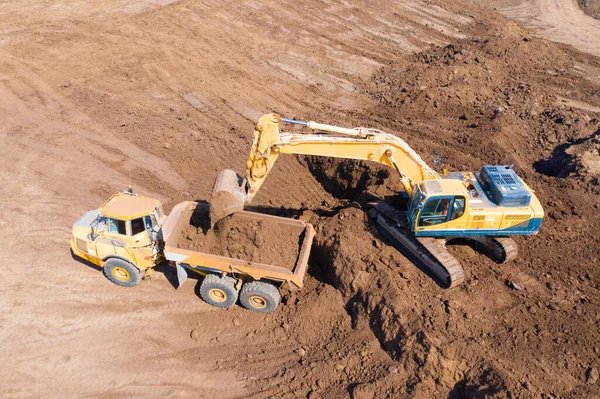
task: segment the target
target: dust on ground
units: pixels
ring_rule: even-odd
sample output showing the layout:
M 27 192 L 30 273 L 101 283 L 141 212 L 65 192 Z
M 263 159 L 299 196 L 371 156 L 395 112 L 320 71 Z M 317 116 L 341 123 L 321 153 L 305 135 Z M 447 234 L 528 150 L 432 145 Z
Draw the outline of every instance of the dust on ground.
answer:
M 207 212 L 196 208 L 189 223 L 183 230 L 177 246 L 181 248 L 253 262 L 284 267 L 292 271 L 296 263 L 303 234 L 297 234 L 297 229 L 293 230 L 287 225 L 270 218 L 256 219 L 245 219 L 235 215 L 228 216 L 218 221 L 211 230 L 210 225 L 210 219 Z

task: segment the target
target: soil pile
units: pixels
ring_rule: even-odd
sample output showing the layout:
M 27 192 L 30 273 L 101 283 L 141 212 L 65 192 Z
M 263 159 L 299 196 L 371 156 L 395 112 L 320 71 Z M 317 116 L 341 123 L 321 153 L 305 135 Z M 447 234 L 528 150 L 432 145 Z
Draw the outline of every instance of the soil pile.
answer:
M 550 176 L 554 176 L 564 178 L 572 177 L 580 180 L 593 186 L 599 186 L 600 166 L 600 130 L 590 136 L 575 141 L 562 144 L 556 147 L 551 155 L 548 159 L 537 162 L 536 165 L 540 171 Z
M 473 347 L 464 346 L 469 336 L 495 334 L 494 327 L 480 326 L 477 320 L 468 321 L 474 317 L 462 307 L 476 303 L 479 298 L 470 300 L 463 294 L 438 291 L 433 283 L 384 239 L 378 235 L 376 228 L 359 208 L 349 207 L 320 225 L 318 239 L 316 243 L 317 250 L 328 256 L 320 257 L 334 273 L 334 284 L 349 300 L 346 305 L 355 329 L 369 328 L 379 342 L 381 347 L 396 364 L 394 372 L 361 384 L 361 388 L 366 390 L 376 397 L 392 397 L 399 389 L 412 397 L 426 398 L 453 395 L 471 397 L 482 395 L 487 397 L 524 396 L 524 390 L 517 378 L 496 365 L 495 360 L 479 351 L 479 344 L 473 343 Z M 496 284 L 500 290 L 505 291 L 501 284 Z
M 179 240 L 178 244 L 180 248 L 254 262 L 285 267 L 291 271 L 294 267 L 298 256 L 301 237 L 287 226 L 270 219 L 247 219 L 233 215 L 226 217 L 220 221 L 210 230 L 210 220 L 206 212 L 196 211 L 190 221 L 190 225 L 185 227 Z

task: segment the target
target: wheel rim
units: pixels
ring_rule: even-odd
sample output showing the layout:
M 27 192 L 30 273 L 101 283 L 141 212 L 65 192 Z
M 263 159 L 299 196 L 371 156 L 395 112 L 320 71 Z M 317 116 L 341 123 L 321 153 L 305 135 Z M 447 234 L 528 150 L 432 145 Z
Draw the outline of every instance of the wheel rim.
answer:
M 224 302 L 227 300 L 227 296 L 225 292 L 223 290 L 216 288 L 214 288 L 209 290 L 209 297 L 213 300 L 220 303 Z
M 249 302 L 251 306 L 258 309 L 262 309 L 266 307 L 267 306 L 267 302 L 263 297 L 257 296 L 252 296 L 249 298 Z
M 124 268 L 120 267 L 114 267 L 111 272 L 114 278 L 115 278 L 120 281 L 127 281 L 130 279 L 130 275 L 128 271 Z

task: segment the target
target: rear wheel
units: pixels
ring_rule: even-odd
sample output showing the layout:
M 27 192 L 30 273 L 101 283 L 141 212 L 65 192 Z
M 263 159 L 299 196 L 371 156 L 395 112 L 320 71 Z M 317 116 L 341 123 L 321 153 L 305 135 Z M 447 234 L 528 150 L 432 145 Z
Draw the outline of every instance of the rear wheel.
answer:
M 130 263 L 121 259 L 115 258 L 110 258 L 105 262 L 103 270 L 104 275 L 111 281 L 119 286 L 128 287 L 133 287 L 137 285 L 141 279 L 142 275 L 141 271 L 136 267 Z
M 252 281 L 252 282 L 245 284 L 242 288 L 240 295 L 240 301 L 244 307 L 250 310 L 266 313 L 272 312 L 278 307 L 281 297 L 279 290 L 277 287 L 270 283 L 259 281 Z
M 237 302 L 239 292 L 235 287 L 236 279 L 226 276 L 221 276 L 214 274 L 208 274 L 204 279 L 200 287 L 200 294 L 203 300 L 213 306 L 224 308 L 230 307 Z

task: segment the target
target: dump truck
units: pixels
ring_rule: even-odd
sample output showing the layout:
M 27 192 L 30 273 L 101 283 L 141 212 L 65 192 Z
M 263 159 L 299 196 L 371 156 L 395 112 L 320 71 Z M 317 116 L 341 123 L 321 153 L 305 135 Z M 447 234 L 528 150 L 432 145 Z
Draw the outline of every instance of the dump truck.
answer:
M 129 190 L 112 196 L 99 208 L 85 213 L 73 226 L 73 236 L 70 243 L 74 255 L 102 268 L 104 275 L 115 284 L 125 287 L 135 287 L 141 280 L 152 276 L 155 266 L 166 261 L 176 268 L 178 286 L 188 277 L 188 270 L 204 277 L 200 285 L 200 296 L 211 305 L 224 308 L 232 306 L 239 300 L 245 308 L 259 312 L 272 312 L 279 306 L 281 296 L 280 289 L 285 286 L 292 291 L 302 288 L 308 265 L 308 260 L 315 232 L 311 224 L 298 220 L 247 211 L 239 211 L 229 217 L 236 219 L 263 221 L 280 224 L 297 236 L 299 245 L 295 264 L 290 267 L 279 265 L 265 264 L 182 248 L 178 244 L 185 227 L 191 224 L 192 215 L 202 213 L 208 218 L 210 204 L 194 201 L 178 203 L 167 217 L 159 200 L 136 194 Z

